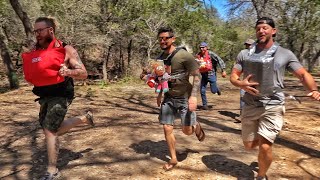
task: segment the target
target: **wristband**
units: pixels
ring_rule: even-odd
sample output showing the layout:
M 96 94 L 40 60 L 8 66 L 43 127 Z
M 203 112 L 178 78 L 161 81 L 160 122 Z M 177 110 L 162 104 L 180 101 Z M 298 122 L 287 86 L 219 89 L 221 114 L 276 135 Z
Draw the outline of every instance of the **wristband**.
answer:
M 317 90 L 311 90 L 310 92 L 319 91 Z

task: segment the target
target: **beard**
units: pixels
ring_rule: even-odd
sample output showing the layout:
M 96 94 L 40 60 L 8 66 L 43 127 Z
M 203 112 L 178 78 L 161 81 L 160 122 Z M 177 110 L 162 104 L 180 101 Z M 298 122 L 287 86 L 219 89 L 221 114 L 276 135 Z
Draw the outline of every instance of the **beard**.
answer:
M 265 38 L 263 39 L 258 39 L 258 43 L 261 44 L 267 44 L 271 39 L 271 37 L 269 36 L 265 36 Z
M 170 49 L 170 46 L 164 45 L 166 46 L 161 46 L 159 47 L 163 50 L 167 50 Z
M 44 48 L 44 46 L 48 45 L 52 42 L 53 38 L 53 37 L 49 35 L 43 38 L 38 41 L 37 40 L 36 47 L 39 48 Z
M 53 37 L 49 36 L 48 35 L 45 39 L 45 43 L 51 43 L 53 39 Z

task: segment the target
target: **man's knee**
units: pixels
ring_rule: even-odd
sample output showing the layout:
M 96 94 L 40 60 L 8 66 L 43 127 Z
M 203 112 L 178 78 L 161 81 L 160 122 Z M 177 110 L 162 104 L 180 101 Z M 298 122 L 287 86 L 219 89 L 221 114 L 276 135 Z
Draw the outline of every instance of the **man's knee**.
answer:
M 43 130 L 46 137 L 56 137 L 57 135 L 57 133 L 48 129 L 44 128 Z
M 163 127 L 165 135 L 168 135 L 172 133 L 173 131 L 173 126 L 172 125 L 164 124 Z
M 259 150 L 263 152 L 268 152 L 272 150 L 272 143 L 266 139 L 262 137 L 261 136 L 259 146 Z

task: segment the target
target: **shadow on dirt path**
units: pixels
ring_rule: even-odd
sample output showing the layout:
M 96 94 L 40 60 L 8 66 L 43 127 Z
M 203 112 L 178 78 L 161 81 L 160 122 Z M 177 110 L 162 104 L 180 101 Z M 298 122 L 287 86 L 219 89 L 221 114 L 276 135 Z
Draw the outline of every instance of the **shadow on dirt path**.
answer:
M 91 87 L 94 95 L 86 97 L 86 92 L 82 92 L 74 102 L 68 115 L 73 116 L 92 108 L 96 121 L 96 127 L 92 129 L 85 127 L 76 128 L 61 138 L 63 142 L 58 159 L 58 166 L 66 177 L 73 177 L 77 179 L 109 179 L 113 177 L 117 179 L 233 179 L 252 179 L 257 168 L 250 163 L 256 161 L 256 154 L 245 152 L 242 146 L 240 124 L 233 122 L 239 117 L 238 112 L 239 100 L 237 96 L 240 91 L 233 89 L 226 89 L 221 97 L 208 95 L 209 100 L 215 106 L 208 111 L 197 111 L 198 118 L 206 132 L 206 141 L 199 143 L 194 136 L 190 138 L 176 132 L 179 148 L 177 153 L 180 167 L 170 172 L 163 172 L 162 167 L 163 161 L 168 161 L 168 149 L 163 134 L 162 128 L 157 119 L 159 110 L 156 106 L 155 96 L 152 91 L 143 86 L 138 92 L 136 86 L 126 86 L 117 90 L 95 89 Z M 43 133 L 37 121 L 38 108 L 33 102 L 34 96 L 30 94 L 18 94 L 14 92 L 0 94 L 1 101 L 0 142 L 0 179 L 36 179 L 45 172 L 47 160 Z M 319 117 L 319 107 L 312 101 L 305 100 L 302 104 L 288 102 L 288 106 L 285 126 L 279 137 L 275 142 L 275 159 L 269 173 L 271 178 L 276 179 L 289 177 L 293 179 L 315 179 L 319 177 L 318 168 L 320 164 L 319 137 L 318 123 Z M 293 88 L 291 94 L 296 94 Z M 22 88 L 21 92 L 28 92 Z
M 156 142 L 149 140 L 145 140 L 147 141 L 143 141 L 137 144 L 135 143 L 129 146 L 130 148 L 134 149 L 135 152 L 141 154 L 148 154 L 152 157 L 155 157 L 166 162 L 168 159 L 167 155 L 169 154 L 166 141 L 162 140 L 163 141 Z M 180 162 L 186 159 L 188 155 L 188 153 L 200 153 L 187 148 L 185 151 L 181 152 L 177 152 L 177 158 L 179 162 Z
M 236 178 L 240 180 L 249 179 L 254 179 L 254 177 L 253 168 L 242 162 L 232 159 L 230 159 L 222 155 L 217 154 L 213 154 L 211 155 L 206 155 L 202 157 L 202 160 L 205 165 L 210 169 L 214 171 L 216 171 L 223 174 L 230 175 L 233 177 L 238 177 Z

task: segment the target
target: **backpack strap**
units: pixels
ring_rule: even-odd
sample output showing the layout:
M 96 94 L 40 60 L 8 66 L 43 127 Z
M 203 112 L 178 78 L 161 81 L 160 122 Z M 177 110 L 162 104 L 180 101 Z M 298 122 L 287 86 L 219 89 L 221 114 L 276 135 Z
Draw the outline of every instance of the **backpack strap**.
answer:
M 182 49 L 186 50 L 186 48 L 184 47 L 180 47 L 176 48 L 171 54 L 169 54 L 167 58 L 163 60 L 165 65 L 170 66 L 171 66 L 171 63 L 172 59 L 177 52 Z M 161 56 L 164 54 L 162 53 L 160 56 Z
M 63 48 L 64 47 L 68 45 L 67 43 L 63 42 L 62 43 Z
M 266 56 L 270 57 L 274 57 L 276 51 L 279 46 L 280 45 L 276 42 L 274 42 L 274 43 L 269 49 L 266 53 Z M 248 55 L 250 56 L 254 53 L 256 49 L 256 45 L 258 44 L 254 43 L 249 50 Z
M 279 46 L 279 44 L 275 42 L 266 53 L 266 55 L 270 57 L 274 57 L 276 51 Z

